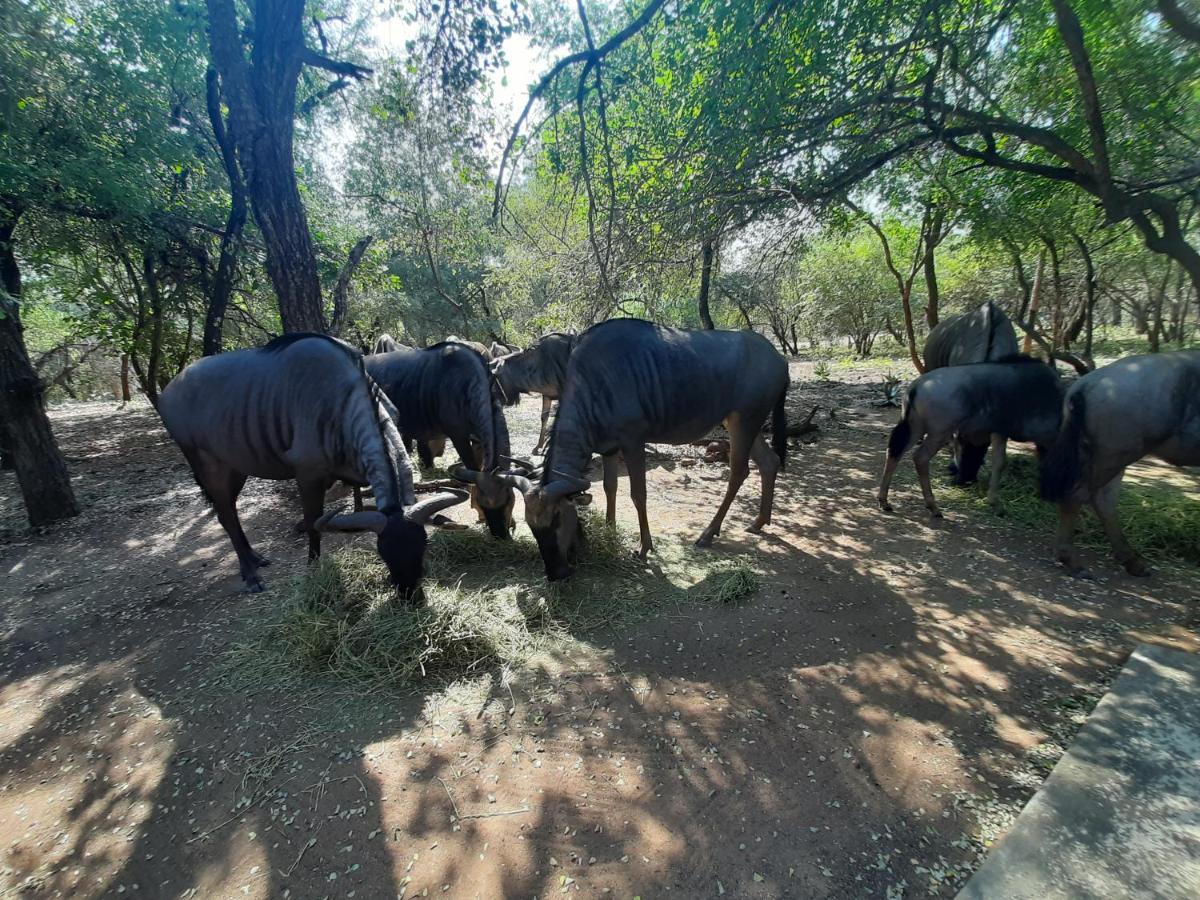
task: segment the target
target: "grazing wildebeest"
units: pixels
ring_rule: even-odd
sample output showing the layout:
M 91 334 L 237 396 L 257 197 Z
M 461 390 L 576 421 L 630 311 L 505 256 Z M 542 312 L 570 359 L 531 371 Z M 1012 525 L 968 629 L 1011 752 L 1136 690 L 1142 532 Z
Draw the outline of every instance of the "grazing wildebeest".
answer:
M 520 392 L 539 393 L 542 397 L 541 423 L 538 440 L 532 453 L 540 454 L 544 449 L 549 430 L 549 421 L 552 404 L 560 396 L 566 374 L 567 364 L 575 339 L 574 335 L 550 332 L 528 348 L 492 361 L 492 370 L 506 404 L 511 405 L 518 403 Z
M 404 439 L 416 439 L 419 448 L 435 441 L 449 438 L 465 467 L 477 473 L 470 478 L 472 502 L 494 537 L 509 538 L 515 499 L 512 488 L 492 474 L 510 452 L 509 434 L 501 405 L 492 395 L 492 379 L 487 365 L 479 355 L 461 342 L 445 342 L 424 350 L 404 349 L 365 357 L 366 370 L 395 406 Z
M 893 511 L 887 497 L 894 472 L 905 451 L 916 441 L 921 442 L 912 455 L 927 507 L 936 519 L 942 516 L 934 498 L 929 477 L 930 459 L 957 434 L 969 444 L 986 446 L 990 439 L 992 450 L 992 470 L 988 493 L 988 502 L 998 506 L 998 491 L 1008 440 L 1033 442 L 1041 452 L 1055 441 L 1061 418 L 1061 381 L 1052 367 L 1030 357 L 1016 355 L 1006 360 L 943 368 L 921 375 L 909 388 L 902 418 L 890 433 L 885 467 L 878 494 L 879 506 L 886 511 Z
M 1119 525 L 1117 503 L 1125 467 L 1150 454 L 1178 467 L 1200 465 L 1200 351 L 1179 351 L 1124 358 L 1081 377 L 1067 390 L 1060 435 L 1041 463 L 1041 492 L 1044 499 L 1059 503 L 1060 522 L 1055 541 L 1055 557 L 1073 574 L 1086 574 L 1076 555 L 1073 537 L 1080 506 L 1090 501 L 1121 565 L 1132 575 L 1150 575 L 1150 570 L 1142 557 L 1129 544 Z
M 449 492 L 416 503 L 409 462 L 385 398 L 366 373 L 359 353 L 340 341 L 320 335 L 287 334 L 262 347 L 208 357 L 191 364 L 163 390 L 157 407 L 167 430 L 180 447 L 202 491 L 211 502 L 236 551 L 246 591 L 259 592 L 264 588 L 257 571 L 268 562 L 251 548 L 239 520 L 235 503 L 248 475 L 275 480 L 295 479 L 299 487 L 311 560 L 320 554 L 321 530 L 375 531 L 378 550 L 398 591 L 408 598 L 419 583 L 426 543 L 424 524 L 434 513 L 467 499 L 465 492 Z M 336 479 L 373 488 L 379 509 L 345 515 L 322 515 L 325 492 Z
M 489 357 L 489 361 L 496 360 L 504 356 L 510 355 L 519 351 L 516 346 L 503 344 L 494 340 L 488 349 Z
M 390 334 L 384 333 L 378 337 L 374 345 L 372 353 L 377 354 L 391 352 L 399 349 L 400 345 Z
M 925 372 L 944 367 L 994 361 L 1017 354 L 1019 349 L 1017 338 L 1012 322 L 1000 307 L 989 300 L 973 310 L 944 318 L 929 332 L 924 349 Z M 955 484 L 963 485 L 975 482 L 987 452 L 987 444 L 972 444 L 956 438 L 950 468 Z
M 747 473 L 751 456 L 761 470 L 762 492 L 759 513 L 749 530 L 756 533 L 770 523 L 775 479 L 787 456 L 784 406 L 788 381 L 787 363 L 763 336 L 747 331 L 684 331 L 633 319 L 616 319 L 596 325 L 578 337 L 570 357 L 543 473 L 537 484 L 521 475 L 501 475 L 524 492 L 526 519 L 538 543 L 549 580 L 567 577 L 582 537 L 575 501 L 589 485 L 584 473 L 594 451 L 603 455 L 608 522 L 614 522 L 617 480 L 616 453 L 620 450 L 628 470 L 631 496 L 638 513 L 642 557 L 653 549 L 646 510 L 645 444 L 654 442 L 682 444 L 698 439 L 722 421 L 730 435 L 730 474 L 726 493 L 714 517 L 696 544 L 709 547 Z M 763 423 L 773 414 L 773 452 L 761 435 Z
M 483 358 L 485 362 L 490 362 L 492 358 L 491 350 L 483 343 L 461 338 L 451 335 L 446 338 L 445 343 L 456 343 L 470 348 L 476 352 Z

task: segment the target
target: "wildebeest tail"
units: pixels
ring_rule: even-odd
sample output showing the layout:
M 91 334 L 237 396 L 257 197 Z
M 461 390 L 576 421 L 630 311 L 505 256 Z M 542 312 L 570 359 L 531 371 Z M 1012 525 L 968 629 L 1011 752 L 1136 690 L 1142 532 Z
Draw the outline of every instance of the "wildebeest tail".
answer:
M 1043 500 L 1058 502 L 1066 499 L 1078 483 L 1082 474 L 1082 464 L 1085 418 L 1085 396 L 1083 390 L 1076 390 L 1068 399 L 1063 423 L 1056 441 L 1042 459 L 1040 466 L 1040 494 Z
M 901 456 L 907 449 L 912 438 L 912 431 L 909 417 L 915 395 L 915 385 L 910 388 L 904 407 L 904 411 L 901 420 L 891 431 L 888 444 L 888 456 L 893 458 Z
M 785 385 L 778 398 L 773 410 L 772 433 L 772 448 L 778 457 L 781 471 L 786 470 L 787 442 L 787 425 L 785 404 L 787 393 L 787 386 Z

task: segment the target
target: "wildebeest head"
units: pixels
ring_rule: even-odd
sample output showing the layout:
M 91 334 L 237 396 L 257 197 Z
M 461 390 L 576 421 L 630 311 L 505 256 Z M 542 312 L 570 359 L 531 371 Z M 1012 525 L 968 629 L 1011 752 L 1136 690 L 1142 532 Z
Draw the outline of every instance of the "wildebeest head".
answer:
M 491 534 L 498 539 L 511 539 L 511 530 L 515 527 L 512 512 L 515 502 L 513 486 L 499 476 L 503 474 L 498 467 L 489 472 L 472 470 L 458 464 L 451 469 L 450 474 L 455 479 L 471 485 L 471 502 L 482 514 Z
M 584 538 L 577 508 L 590 504 L 592 497 L 586 491 L 590 484 L 586 480 L 552 472 L 553 480 L 541 485 L 535 484 L 526 476 L 503 472 L 499 477 L 521 490 L 524 496 L 526 521 L 537 542 L 548 580 L 555 581 L 570 577 Z
M 518 404 L 522 387 L 530 382 L 531 368 L 535 364 L 534 347 L 491 360 L 490 365 L 494 383 L 499 390 L 501 402 L 508 407 Z
M 404 601 L 411 601 L 423 574 L 423 561 L 427 545 L 425 524 L 435 513 L 467 500 L 466 491 L 449 491 L 424 499 L 403 511 L 389 515 L 377 510 L 368 510 L 347 514 L 328 513 L 315 522 L 316 530 L 355 532 L 369 530 L 377 534 L 377 551 L 388 569 L 390 582 Z

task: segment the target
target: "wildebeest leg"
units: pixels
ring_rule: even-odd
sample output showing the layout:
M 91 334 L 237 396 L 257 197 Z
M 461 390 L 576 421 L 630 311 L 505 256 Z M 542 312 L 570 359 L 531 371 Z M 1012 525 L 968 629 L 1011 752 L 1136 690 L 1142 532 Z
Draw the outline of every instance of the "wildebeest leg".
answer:
M 603 473 L 603 483 L 606 499 L 606 524 L 614 527 L 616 520 L 616 498 L 618 486 L 618 457 L 616 452 L 602 457 Z
M 549 421 L 553 400 L 543 394 L 542 399 L 541 422 L 539 435 L 537 443 L 532 453 L 536 455 L 541 454 L 544 450 L 548 432 Z
M 311 562 L 320 556 L 321 534 L 314 526 L 323 513 L 324 499 L 326 488 L 326 482 L 324 478 L 297 480 L 303 512 L 303 520 L 309 543 L 309 552 L 308 557 Z
M 236 507 L 236 502 L 247 476 L 228 467 L 202 452 L 191 453 L 184 451 L 198 482 L 213 505 L 217 518 L 229 537 L 239 561 L 239 571 L 247 593 L 257 593 L 264 590 L 264 586 L 256 571 L 268 562 L 253 550 L 242 528 Z
M 621 452 L 627 468 L 631 498 L 636 508 L 639 522 L 640 542 L 639 556 L 643 559 L 653 550 L 653 544 L 648 524 L 645 457 L 644 445 L 622 447 Z M 616 465 L 614 457 L 613 466 Z
M 752 533 L 760 533 L 763 527 L 771 523 L 775 482 L 780 466 L 779 458 L 759 433 L 755 438 L 750 449 L 750 453 L 760 472 L 761 485 L 760 510 L 757 519 L 746 529 Z
M 990 505 L 998 511 L 1003 511 L 999 502 L 999 486 L 1002 473 L 1006 463 L 1006 451 L 1007 439 L 999 434 L 993 434 L 991 445 L 991 463 L 992 469 L 987 498 Z
M 943 514 L 938 507 L 932 491 L 930 476 L 930 463 L 934 455 L 948 443 L 953 434 L 927 434 L 919 447 L 914 451 L 913 456 L 914 465 L 916 469 L 926 507 L 934 518 L 942 518 Z
M 897 467 L 903 456 L 903 451 L 896 455 L 892 455 L 890 447 L 885 460 L 885 465 L 877 497 L 880 508 L 886 512 L 892 512 L 893 508 L 889 500 L 890 485 Z
M 1120 526 L 1118 515 L 1118 502 L 1124 469 L 1093 494 L 1091 502 L 1096 513 L 1113 548 L 1116 558 L 1132 576 L 1148 576 L 1152 573 L 1145 561 L 1129 543 Z
M 1059 523 L 1055 538 L 1055 558 L 1074 576 L 1085 576 L 1086 572 L 1077 559 L 1074 543 L 1074 537 L 1077 519 L 1080 508 L 1080 503 L 1075 497 L 1071 497 L 1059 504 Z
M 749 469 L 748 462 L 750 450 L 757 435 L 757 428 L 747 432 L 743 417 L 736 412 L 727 417 L 724 424 L 730 437 L 730 452 L 729 457 L 730 473 L 725 495 L 712 521 L 696 542 L 697 547 L 709 547 L 720 529 L 728 509 L 746 477 Z

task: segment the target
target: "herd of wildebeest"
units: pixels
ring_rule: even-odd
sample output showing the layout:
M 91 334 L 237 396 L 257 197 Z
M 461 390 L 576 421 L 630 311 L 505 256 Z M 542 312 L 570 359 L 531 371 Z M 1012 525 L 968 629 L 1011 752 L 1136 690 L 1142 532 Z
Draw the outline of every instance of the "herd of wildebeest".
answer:
M 681 330 L 634 319 L 613 319 L 575 335 L 550 333 L 525 350 L 450 338 L 425 350 L 401 346 L 384 334 L 367 355 L 334 337 L 287 333 L 262 347 L 205 358 L 189 366 L 162 392 L 158 410 L 235 548 L 246 590 L 262 591 L 259 569 L 268 563 L 249 545 L 235 505 L 247 477 L 297 480 L 311 560 L 319 555 L 322 531 L 372 531 L 397 593 L 408 602 L 418 602 L 428 524 L 451 524 L 440 511 L 469 499 L 495 539 L 511 537 L 516 492 L 523 494 L 525 515 L 550 581 L 569 577 L 584 542 L 577 508 L 590 503 L 588 469 L 595 453 L 602 457 L 607 522 L 614 523 L 619 458 L 623 459 L 638 517 L 642 557 L 653 549 L 646 508 L 646 445 L 696 442 L 722 423 L 729 435 L 729 477 L 724 497 L 696 544 L 707 547 L 717 535 L 753 459 L 761 473 L 760 510 L 748 530 L 756 533 L 771 522 L 775 479 L 786 463 L 788 364 L 767 339 L 751 331 Z M 1008 440 L 1034 443 L 1040 458 L 1040 495 L 1060 508 L 1055 554 L 1072 574 L 1083 573 L 1072 539 L 1081 506 L 1092 504 L 1121 563 L 1132 574 L 1147 574 L 1146 564 L 1124 537 L 1117 519 L 1117 496 L 1125 467 L 1150 454 L 1176 465 L 1200 465 L 1200 350 L 1126 357 L 1068 382 L 1048 363 L 1020 354 L 1012 323 L 996 305 L 987 303 L 972 312 L 948 318 L 931 331 L 925 349 L 927 371 L 909 386 L 901 420 L 890 433 L 877 503 L 889 512 L 888 490 L 897 464 L 911 446 L 926 507 L 940 518 L 930 482 L 930 459 L 952 443 L 956 482 L 975 480 L 990 444 L 993 462 L 988 497 L 995 504 Z M 512 455 L 504 411 L 524 393 L 542 395 L 541 466 Z M 449 483 L 415 484 L 409 453 L 414 445 L 426 467 L 449 440 L 460 457 Z M 324 513 L 325 493 L 337 481 L 372 491 L 375 507 L 364 508 L 356 489 L 354 512 Z

